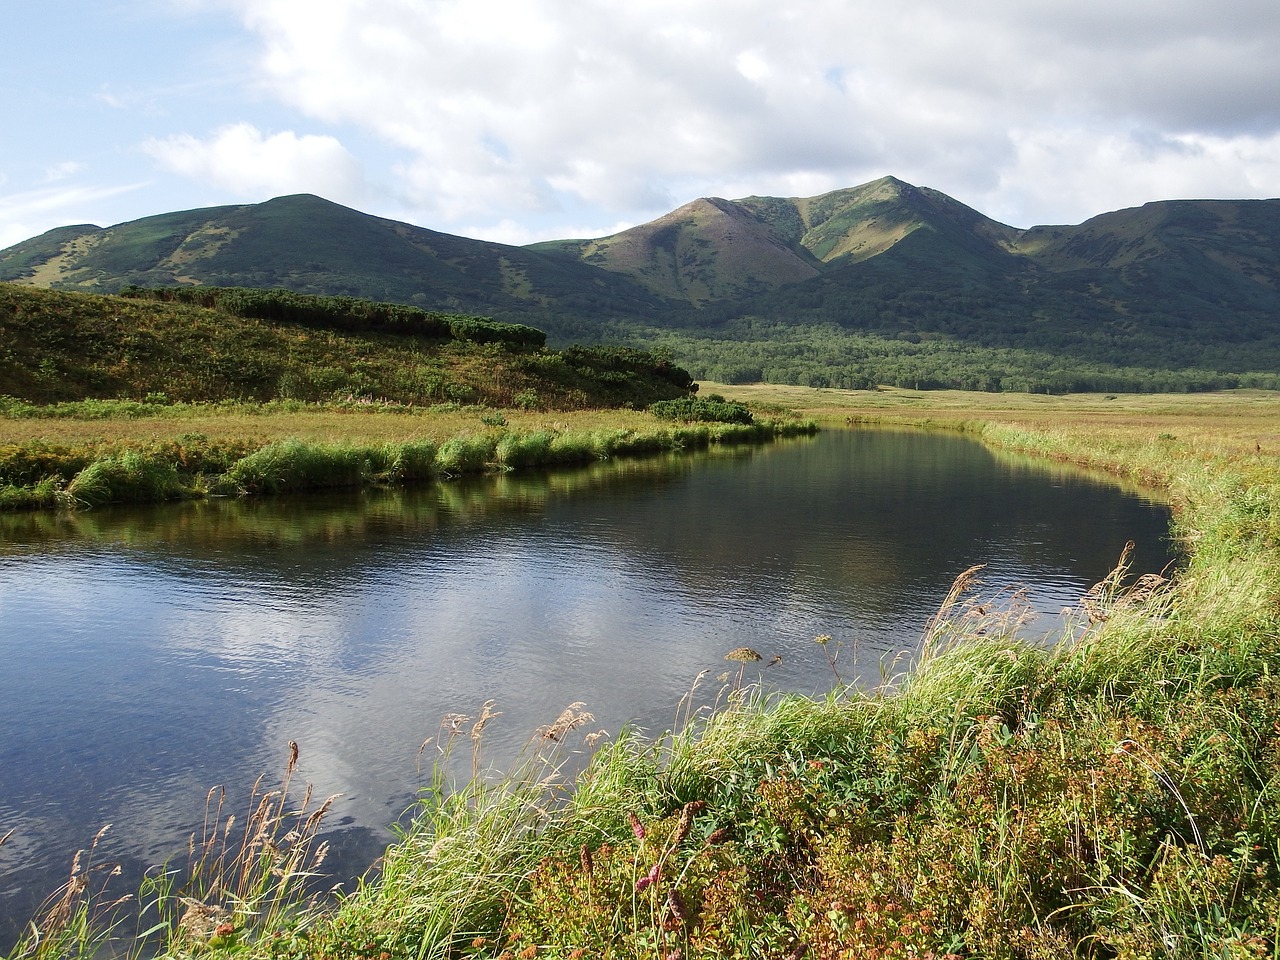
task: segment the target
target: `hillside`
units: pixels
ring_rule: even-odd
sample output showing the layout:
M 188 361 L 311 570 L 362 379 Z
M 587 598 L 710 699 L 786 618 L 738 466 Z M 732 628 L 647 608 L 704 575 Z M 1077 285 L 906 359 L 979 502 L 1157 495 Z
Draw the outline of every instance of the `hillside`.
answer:
M 699 199 L 655 221 L 600 240 L 564 241 L 535 245 L 536 249 L 577 255 L 584 262 L 633 279 L 660 297 L 697 306 L 710 302 L 748 297 L 785 284 L 805 281 L 820 273 L 819 264 L 774 224 L 741 205 L 718 199 Z
M 425 405 L 459 403 L 557 410 L 646 404 L 689 395 L 692 381 L 686 371 L 643 351 L 614 347 L 576 347 L 558 351 L 545 349 L 543 332 L 526 326 L 342 298 L 324 298 L 267 291 L 201 288 L 199 302 L 160 302 L 143 290 L 124 296 L 43 290 L 0 282 L 0 395 L 38 403 L 97 398 L 149 399 L 153 402 L 292 399 Z
M 113 292 L 128 284 L 153 287 L 186 284 L 290 289 L 302 293 L 349 296 L 411 304 L 434 310 L 481 314 L 544 315 L 549 304 L 563 304 L 569 312 L 588 313 L 595 302 L 611 302 L 642 313 L 660 308 L 656 297 L 625 278 L 519 247 L 473 240 L 371 216 L 311 195 L 294 195 L 259 203 L 163 214 L 102 229 L 91 226 L 60 228 L 0 252 L 0 280 L 57 288 Z
M 366 215 L 311 196 L 285 197 L 259 204 L 172 213 L 110 227 L 66 226 L 0 252 L 0 280 L 57 288 L 111 291 L 130 283 L 152 286 L 206 284 L 282 288 L 415 304 L 429 310 L 486 314 L 537 325 L 555 342 L 661 342 L 698 375 L 733 380 L 755 376 L 847 386 L 873 382 L 1006 389 L 1183 389 L 1280 382 L 1280 201 L 1170 200 L 1103 214 L 1082 224 L 1018 229 L 997 222 L 944 194 L 888 178 L 810 198 L 701 198 L 657 219 L 606 238 L 544 242 L 522 248 L 470 240 Z

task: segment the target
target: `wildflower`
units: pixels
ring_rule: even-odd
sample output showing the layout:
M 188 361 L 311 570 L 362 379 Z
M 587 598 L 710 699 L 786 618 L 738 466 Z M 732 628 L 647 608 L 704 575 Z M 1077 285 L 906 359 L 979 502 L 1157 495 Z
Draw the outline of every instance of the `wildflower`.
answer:
M 692 801 L 683 807 L 671 842 L 673 846 L 682 843 L 690 831 L 694 817 L 705 805 L 705 801 Z
M 706 843 L 709 845 L 717 845 L 725 841 L 729 838 L 729 833 L 728 829 L 724 827 L 720 827 L 713 831 L 707 838 Z
M 660 873 L 660 868 L 658 864 L 655 864 L 646 876 L 641 878 L 635 885 L 636 892 L 642 891 L 653 884 L 659 879 Z
M 672 887 L 668 893 L 666 904 L 669 913 L 674 922 L 674 926 L 677 927 L 685 923 L 688 917 L 688 912 L 684 901 L 681 895 L 676 888 Z
M 637 839 L 642 840 L 645 838 L 646 832 L 644 827 L 637 816 L 634 812 L 628 812 L 628 817 L 631 827 L 633 833 Z

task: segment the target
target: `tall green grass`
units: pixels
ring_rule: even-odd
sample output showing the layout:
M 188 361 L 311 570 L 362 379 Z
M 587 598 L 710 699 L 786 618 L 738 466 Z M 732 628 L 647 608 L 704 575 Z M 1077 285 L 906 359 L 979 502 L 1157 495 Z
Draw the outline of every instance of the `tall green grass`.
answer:
M 383 448 L 382 463 L 384 467 L 380 477 L 390 484 L 408 484 L 430 480 L 437 475 L 438 446 L 430 441 L 423 440 L 396 444 L 386 444 Z
M 376 467 L 373 461 L 378 450 L 347 445 L 310 443 L 298 440 L 287 440 L 269 445 L 237 461 L 220 481 L 219 486 L 247 493 L 274 494 L 314 489 L 360 486 L 368 476 L 383 464 L 380 456 Z
M 92 506 L 112 502 L 138 503 L 159 502 L 185 497 L 190 490 L 180 481 L 175 464 L 156 456 L 127 451 L 116 457 L 109 457 L 91 463 L 78 473 L 67 487 L 66 494 L 72 501 Z
M 437 454 L 437 469 L 445 476 L 484 472 L 495 461 L 497 443 L 493 436 L 487 435 L 468 435 L 449 439 L 441 445 Z
M 844 689 L 824 699 L 728 692 L 724 706 L 653 742 L 624 736 L 599 752 L 559 805 L 528 798 L 535 779 L 517 774 L 488 799 L 537 816 L 514 831 L 525 838 L 496 862 L 430 861 L 450 876 L 380 891 L 405 909 L 386 948 L 392 955 L 725 956 L 909 957 L 1271 956 L 1280 904 L 1276 843 L 1280 802 L 1273 796 L 1280 760 L 1267 742 L 1278 712 L 1276 616 L 1271 611 L 1270 634 L 1226 656 L 1193 625 L 1170 620 L 1178 588 L 1146 583 L 1100 594 L 1076 612 L 1075 638 L 1052 650 L 1021 644 L 987 598 L 961 590 L 939 619 L 924 658 L 892 683 L 866 694 Z M 510 820 L 491 842 L 486 816 L 424 817 L 392 859 L 461 846 L 508 851 Z M 1243 571 L 1218 633 L 1252 634 L 1258 585 Z M 489 890 L 489 898 L 462 912 L 460 890 Z M 1151 636 L 1159 634 L 1163 655 L 1153 661 Z
M 411 484 L 496 470 L 522 470 L 667 451 L 703 449 L 712 444 L 760 443 L 814 426 L 765 422 L 749 426 L 725 425 L 650 430 L 606 429 L 579 431 L 543 429 L 460 434 L 438 444 L 426 439 L 368 443 L 285 439 L 252 449 L 247 442 L 213 442 L 201 435 L 184 434 L 171 441 L 142 443 L 134 450 L 122 441 L 97 448 L 55 448 L 39 443 L 0 446 L 0 509 L 35 509 L 66 506 L 154 502 L 212 495 L 268 495 L 328 489 Z

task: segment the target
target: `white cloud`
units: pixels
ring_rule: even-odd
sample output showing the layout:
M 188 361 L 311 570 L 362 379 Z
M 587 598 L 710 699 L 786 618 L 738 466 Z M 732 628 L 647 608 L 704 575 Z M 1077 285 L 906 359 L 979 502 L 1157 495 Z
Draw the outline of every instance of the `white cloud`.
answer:
M 104 87 L 95 94 L 95 99 L 114 110 L 123 110 L 128 109 L 131 105 L 129 97 L 112 92 Z
M 47 168 L 45 174 L 45 182 L 55 182 L 67 179 L 85 170 L 85 164 L 78 161 L 65 161 L 53 165 Z
M 1126 156 L 1141 151 L 1144 139 L 1216 138 L 1215 160 L 1236 165 L 1239 173 L 1213 181 L 1249 183 L 1270 175 L 1264 162 L 1248 160 L 1249 144 L 1280 129 L 1280 58 L 1271 56 L 1280 28 L 1272 0 L 1227 0 L 1211 9 L 1191 0 L 1044 0 L 995 0 L 961 9 L 943 0 L 908 0 L 891 6 L 830 0 L 697 2 L 667 0 L 629 5 L 547 0 L 333 2 L 319 8 L 302 0 L 230 0 L 261 41 L 260 81 L 273 95 L 319 121 L 356 126 L 402 152 L 403 193 L 417 210 L 452 223 L 552 216 L 556 209 L 585 204 L 601 208 L 601 222 L 658 213 L 703 193 L 732 194 L 728 186 L 748 183 L 747 193 L 775 192 L 789 184 L 828 189 L 891 173 L 961 195 L 1025 197 L 1031 208 L 1086 214 L 1102 210 L 1070 187 L 1039 179 L 1046 167 L 1031 143 L 1053 144 L 1067 172 L 1075 161 L 1096 170 L 1110 146 Z M 1143 168 L 1175 171 L 1159 179 L 1194 188 L 1213 171 L 1163 152 Z M 1026 220 L 1017 204 L 1004 202 L 1015 220 Z
M 1038 128 L 1014 134 L 1016 160 L 1009 166 L 1019 179 L 994 184 L 991 189 L 963 199 L 992 217 L 1021 226 L 1065 222 L 1054 215 L 1062 207 L 1099 213 L 1168 198 L 1204 199 L 1234 197 L 1243 198 L 1273 196 L 1280 192 L 1280 133 L 1264 137 L 1227 137 L 1199 134 L 1149 136 L 1116 133 L 1098 137 L 1081 130 Z M 1054 190 L 1034 189 L 1039 184 L 1051 184 Z
M 95 206 L 101 201 L 140 189 L 145 184 L 138 183 L 126 185 L 106 187 L 69 185 L 29 190 L 0 196 L 0 250 L 28 239 L 56 226 L 82 222 L 84 218 L 77 213 L 84 208 Z
M 130 204 L 68 206 L 67 223 L 118 213 L 134 216 L 303 191 L 446 231 L 510 240 L 601 233 L 620 223 L 641 223 L 699 196 L 808 196 L 890 174 L 944 191 L 1010 223 L 1069 222 L 1159 196 L 1275 196 L 1280 185 L 1269 151 L 1280 128 L 1280 10 L 1272 0 L 1073 0 L 903 1 L 888 6 L 864 0 L 661 0 L 625 5 L 598 0 L 325 0 L 150 0 L 131 9 L 130 38 L 159 31 L 166 56 L 99 55 L 119 19 L 89 11 L 75 25 L 82 52 L 72 67 L 10 101 L 11 125 L 34 131 L 0 161 L 22 189 L 77 182 L 85 173 L 59 163 L 91 143 L 101 149 L 84 157 L 100 180 L 153 183 Z M 39 56 L 48 30 L 33 28 L 16 55 Z M 0 227 L 6 238 L 45 224 L 30 218 Z
M 505 218 L 496 223 L 465 225 L 459 228 L 459 233 L 469 238 L 519 246 L 545 240 L 585 239 L 617 233 L 637 225 L 637 221 L 623 220 L 610 222 L 604 221 L 587 224 L 557 222 L 554 231 L 534 229 L 525 224 L 510 218 Z
M 141 148 L 164 169 L 242 196 L 266 199 L 276 195 L 305 192 L 317 193 L 340 202 L 358 203 L 365 193 L 359 161 L 332 136 L 298 135 L 290 131 L 265 136 L 249 123 L 238 123 L 220 129 L 205 140 L 186 134 L 147 140 Z

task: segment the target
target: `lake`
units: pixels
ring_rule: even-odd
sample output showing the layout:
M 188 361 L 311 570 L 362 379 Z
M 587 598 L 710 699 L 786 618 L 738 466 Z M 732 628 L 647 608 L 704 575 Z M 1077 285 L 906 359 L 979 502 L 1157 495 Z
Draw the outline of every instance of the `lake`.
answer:
M 816 437 L 531 475 L 503 475 L 412 490 L 0 516 L 0 700 L 6 707 L 0 742 L 0 834 L 14 832 L 0 850 L 0 950 L 6 949 L 39 900 L 65 878 L 73 854 L 108 823 L 100 855 L 122 862 L 127 878 L 169 858 L 181 862 L 211 786 L 226 784 L 232 809 L 240 810 L 253 779 L 282 773 L 290 739 L 301 746 L 299 773 L 320 795 L 343 794 L 330 816 L 335 876 L 357 875 L 375 859 L 428 776 L 419 749 L 451 711 L 475 716 L 490 697 L 503 714 L 485 730 L 488 758 L 499 766 L 569 703 L 580 700 L 610 734 L 630 721 L 655 734 L 673 725 L 677 704 L 701 674 L 703 691 L 723 689 L 727 651 L 749 645 L 765 658 L 744 676 L 781 690 L 824 694 L 837 681 L 815 636 L 829 634 L 842 680 L 870 684 L 905 666 L 929 618 L 960 572 L 981 562 L 985 590 L 1024 586 L 1039 617 L 1023 634 L 1051 641 L 1062 624 L 1061 613 L 1113 568 L 1127 540 L 1135 541 L 1134 573 L 1161 571 L 1171 562 L 1167 508 L 1155 499 L 1067 468 L 994 453 L 965 437 L 919 431 L 829 430 Z

